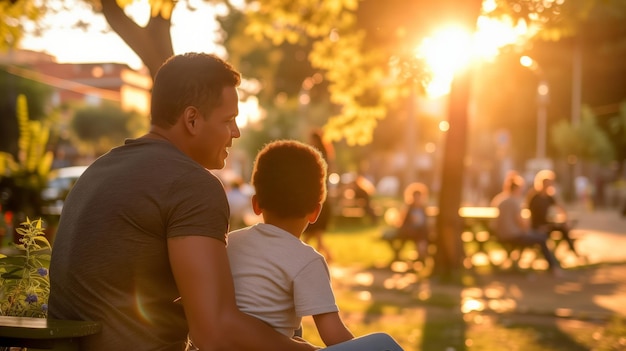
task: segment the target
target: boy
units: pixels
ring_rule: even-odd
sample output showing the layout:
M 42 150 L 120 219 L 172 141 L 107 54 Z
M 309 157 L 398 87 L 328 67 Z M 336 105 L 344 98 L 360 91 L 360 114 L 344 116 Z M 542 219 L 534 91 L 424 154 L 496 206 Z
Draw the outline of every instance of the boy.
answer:
M 330 276 L 324 256 L 299 239 L 308 224 L 316 221 L 326 198 L 326 182 L 327 164 L 320 152 L 313 147 L 297 141 L 282 140 L 273 142 L 265 146 L 258 155 L 252 173 L 252 184 L 257 192 L 252 198 L 252 207 L 257 215 L 263 215 L 263 222 L 228 234 L 228 255 L 235 284 L 235 293 L 239 309 L 264 321 L 281 333 L 299 339 L 298 331 L 303 316 L 311 315 L 322 339 L 327 346 L 326 351 L 403 351 L 393 338 L 386 333 L 373 333 L 355 338 L 340 318 L 330 282 Z
M 256 193 L 252 198 L 252 206 L 255 213 L 263 217 L 264 222 L 229 233 L 227 251 L 234 283 L 237 306 L 240 310 L 263 321 L 280 333 L 306 343 L 299 336 L 302 316 L 312 315 L 324 344 L 332 345 L 324 350 L 333 351 L 404 351 L 389 334 L 377 332 L 355 338 L 340 318 L 330 282 L 330 275 L 324 257 L 314 249 L 300 240 L 300 236 L 309 223 L 316 222 L 326 196 L 326 181 L 327 165 L 318 150 L 301 142 L 284 140 L 273 142 L 265 146 L 257 156 L 253 170 L 252 181 Z M 196 345 L 189 345 L 192 350 Z
M 232 232 L 228 236 L 227 249 L 233 277 L 238 309 L 263 321 L 285 335 L 301 340 L 298 334 L 302 316 L 312 315 L 321 338 L 326 345 L 333 345 L 323 350 L 333 351 L 403 351 L 390 335 L 378 332 L 355 338 L 341 320 L 331 287 L 329 271 L 323 256 L 310 246 L 301 241 L 300 237 L 307 225 L 317 220 L 326 196 L 326 181 L 327 165 L 320 152 L 313 147 L 297 141 L 282 140 L 272 142 L 264 147 L 257 156 L 253 170 L 252 183 L 256 192 L 252 199 L 253 210 L 258 215 L 262 215 L 264 222 Z
M 309 223 L 313 223 L 317 220 L 326 196 L 326 181 L 327 165 L 320 152 L 308 145 L 297 141 L 282 140 L 272 142 L 265 146 L 257 156 L 252 175 L 252 184 L 256 191 L 251 200 L 254 212 L 262 216 L 264 222 L 229 233 L 227 250 L 234 280 L 237 304 L 241 311 L 261 319 L 283 334 L 291 337 L 300 328 L 302 316 L 312 315 L 321 338 L 326 345 L 334 345 L 354 338 L 339 316 L 331 285 L 328 267 L 322 255 L 300 240 L 300 236 Z

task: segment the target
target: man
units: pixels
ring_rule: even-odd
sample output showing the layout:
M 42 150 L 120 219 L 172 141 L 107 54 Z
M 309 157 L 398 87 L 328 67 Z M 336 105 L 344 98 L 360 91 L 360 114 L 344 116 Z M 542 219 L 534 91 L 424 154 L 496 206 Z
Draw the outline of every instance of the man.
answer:
M 83 341 L 81 349 L 90 351 L 111 350 L 184 350 L 188 332 L 200 350 L 315 350 L 314 346 L 278 333 L 264 323 L 239 311 L 236 306 L 233 284 L 225 246 L 229 217 L 228 203 L 222 184 L 208 169 L 222 169 L 233 139 L 241 136 L 235 119 L 238 114 L 237 88 L 241 75 L 227 63 L 213 55 L 190 53 L 172 57 L 164 63 L 155 77 L 151 105 L 151 130 L 141 138 L 130 140 L 96 160 L 78 180 L 65 202 L 52 254 L 49 314 L 51 318 L 101 321 L 102 332 Z M 172 302 L 180 295 L 182 304 Z
M 547 246 L 547 235 L 530 229 L 528 223 L 521 215 L 522 207 L 522 190 L 524 182 L 522 176 L 516 176 L 508 180 L 507 194 L 497 206 L 499 214 L 495 222 L 495 230 L 498 240 L 503 243 L 511 244 L 515 246 L 528 247 L 536 245 L 539 246 L 544 257 L 547 261 L 551 270 L 555 276 L 561 276 L 562 272 L 560 265 L 554 255 Z
M 542 170 L 535 175 L 534 184 L 534 191 L 528 195 L 528 208 L 530 212 L 531 226 L 534 230 L 545 233 L 549 236 L 551 232 L 556 231 L 561 232 L 563 238 L 567 243 L 571 251 L 577 256 L 579 256 L 575 247 L 573 238 L 571 236 L 570 225 L 566 219 L 568 214 L 565 209 L 557 199 L 554 185 L 555 173 L 549 170 Z M 556 211 L 559 215 L 552 219 L 549 212 Z
M 502 187 L 502 191 L 495 195 L 492 199 L 490 205 L 493 207 L 497 207 L 505 199 L 509 196 L 510 183 L 520 177 L 519 173 L 515 170 L 509 170 L 506 174 L 504 178 Z

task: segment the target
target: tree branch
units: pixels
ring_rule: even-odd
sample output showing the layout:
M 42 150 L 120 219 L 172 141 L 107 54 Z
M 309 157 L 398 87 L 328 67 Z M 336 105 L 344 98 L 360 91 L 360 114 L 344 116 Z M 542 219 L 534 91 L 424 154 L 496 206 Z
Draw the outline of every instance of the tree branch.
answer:
M 173 49 L 170 32 L 171 22 L 171 15 L 174 5 L 164 14 L 160 11 L 151 17 L 146 27 L 141 27 L 125 14 L 122 7 L 118 5 L 116 0 L 101 0 L 102 12 L 111 27 L 122 39 L 140 58 L 150 72 L 153 79 L 161 64 L 173 54 Z

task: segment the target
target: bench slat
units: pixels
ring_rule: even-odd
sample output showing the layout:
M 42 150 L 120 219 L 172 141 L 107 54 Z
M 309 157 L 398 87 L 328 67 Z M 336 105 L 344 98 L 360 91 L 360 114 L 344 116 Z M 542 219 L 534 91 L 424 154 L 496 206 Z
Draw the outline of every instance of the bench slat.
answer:
M 60 350 L 71 350 L 78 349 L 78 339 L 81 337 L 95 334 L 100 332 L 102 327 L 100 322 L 90 321 L 57 320 L 53 319 L 7 316 L 0 316 L 0 346 L 16 346 L 34 348 Z

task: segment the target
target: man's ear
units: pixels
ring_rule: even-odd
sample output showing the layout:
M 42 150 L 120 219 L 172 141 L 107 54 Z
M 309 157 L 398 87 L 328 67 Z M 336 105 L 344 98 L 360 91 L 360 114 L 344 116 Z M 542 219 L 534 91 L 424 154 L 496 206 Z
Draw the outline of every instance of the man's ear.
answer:
M 252 205 L 253 210 L 256 215 L 260 215 L 262 212 L 262 210 L 259 204 L 256 194 L 254 195 L 253 195 L 251 199 Z
M 193 106 L 189 106 L 184 110 L 183 115 L 183 123 L 185 128 L 190 134 L 195 135 L 197 132 L 196 128 L 197 120 L 202 117 L 200 113 L 197 108 Z
M 309 214 L 307 218 L 310 224 L 316 222 L 321 212 L 322 206 L 324 206 L 320 203 L 318 203 L 314 211 Z

